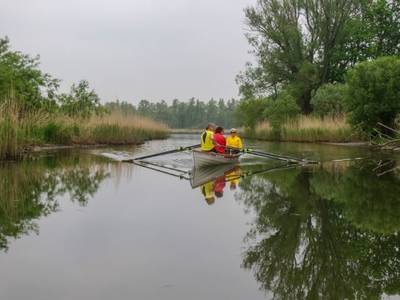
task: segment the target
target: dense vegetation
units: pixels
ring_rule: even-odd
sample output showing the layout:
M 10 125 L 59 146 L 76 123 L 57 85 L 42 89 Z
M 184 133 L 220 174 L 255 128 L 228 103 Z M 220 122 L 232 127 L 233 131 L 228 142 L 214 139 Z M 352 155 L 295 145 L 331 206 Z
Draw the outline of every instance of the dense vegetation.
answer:
M 0 39 L 0 159 L 17 157 L 24 151 L 32 146 L 46 143 L 66 145 L 70 144 L 123 143 L 135 143 L 142 142 L 147 139 L 165 136 L 167 131 L 165 126 L 150 120 L 134 115 L 122 115 L 108 110 L 100 104 L 100 99 L 96 92 L 89 87 L 89 83 L 83 80 L 77 84 L 73 84 L 69 93 L 58 93 L 59 81 L 50 75 L 41 71 L 38 57 L 33 58 L 20 52 L 11 50 L 9 39 Z
M 107 108 L 127 113 L 137 113 L 143 116 L 151 118 L 162 122 L 173 128 L 203 128 L 209 122 L 214 122 L 225 127 L 232 127 L 236 125 L 235 112 L 237 102 L 233 99 L 226 101 L 222 99 L 217 101 L 212 99 L 207 102 L 192 98 L 188 102 L 180 101 L 176 99 L 170 104 L 164 101 L 154 103 L 147 100 L 141 100 L 137 107 L 127 102 L 113 102 L 105 104 Z
M 351 124 L 370 136 L 376 132 L 376 123 L 381 122 L 393 127 L 399 100 L 396 96 L 396 90 L 391 90 L 384 94 L 381 89 L 396 89 L 391 83 L 397 80 L 395 72 L 383 72 L 391 64 L 397 64 L 400 46 L 400 2 L 388 0 L 347 0 L 325 1 L 312 0 L 302 1 L 280 0 L 258 0 L 256 5 L 245 9 L 246 17 L 249 28 L 248 40 L 254 51 L 256 63 L 247 65 L 246 70 L 238 75 L 237 80 L 242 98 L 237 110 L 245 117 L 240 120 L 242 125 L 254 128 L 260 121 L 268 121 L 272 129 L 282 135 L 281 129 L 288 120 L 297 117 L 295 105 L 300 114 L 314 114 L 322 118 L 326 117 L 343 119 L 344 115 L 349 118 Z M 360 85 L 369 86 L 368 105 L 360 100 L 363 96 Z M 360 68 L 366 69 L 370 75 L 361 76 Z M 368 61 L 370 65 L 356 66 L 362 61 Z M 384 86 L 379 84 L 379 79 L 390 82 Z M 365 110 L 356 109 L 361 105 L 370 106 Z M 379 60 L 381 56 L 395 56 L 391 58 Z M 380 107 L 376 111 L 371 107 Z

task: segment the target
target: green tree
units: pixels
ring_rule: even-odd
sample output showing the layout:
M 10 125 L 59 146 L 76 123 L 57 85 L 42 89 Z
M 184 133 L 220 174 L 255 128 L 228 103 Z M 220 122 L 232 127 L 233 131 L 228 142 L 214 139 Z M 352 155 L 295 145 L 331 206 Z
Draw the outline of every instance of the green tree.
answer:
M 358 62 L 377 58 L 381 56 L 400 55 L 400 1 L 378 0 L 375 1 L 363 0 L 360 4 L 359 8 L 345 27 L 345 41 L 337 51 L 335 59 L 341 67 L 335 77 L 336 80 L 343 81 L 346 70 L 352 67 Z
M 328 84 L 321 86 L 313 97 L 311 101 L 313 108 L 315 114 L 321 117 L 331 116 L 332 117 L 336 117 L 340 116 L 345 112 L 343 107 L 344 103 L 344 99 L 346 91 L 346 85 L 337 83 L 339 84 Z
M 2 101 L 12 93 L 14 98 L 20 101 L 21 110 L 37 109 L 37 108 L 53 110 L 56 106 L 55 96 L 59 85 L 59 80 L 52 78 L 49 74 L 42 72 L 39 68 L 39 56 L 33 58 L 20 52 L 11 50 L 10 43 L 8 38 L 0 38 L 0 101 Z
M 253 48 L 257 59 L 255 66 L 248 64 L 246 71 L 238 76 L 241 94 L 245 96 L 253 96 L 268 95 L 272 93 L 276 95 L 279 90 L 290 84 L 298 86 L 296 98 L 303 112 L 308 113 L 312 110 L 310 102 L 313 91 L 321 85 L 332 81 L 338 63 L 334 58 L 336 53 L 343 41 L 345 25 L 350 18 L 352 13 L 357 6 L 355 1 L 345 0 L 329 1 L 309 0 L 302 1 L 282 0 L 258 0 L 255 6 L 247 8 L 245 12 L 250 31 L 248 38 L 250 44 Z
M 258 122 L 264 119 L 264 113 L 263 108 L 265 108 L 268 102 L 268 98 L 248 98 L 250 99 L 245 99 L 239 102 L 236 111 L 236 119 L 239 125 L 254 128 Z
M 276 133 L 279 133 L 284 122 L 294 118 L 300 113 L 300 109 L 295 100 L 293 96 L 292 96 L 286 91 L 282 91 L 275 100 L 269 97 L 264 113 L 266 118 L 270 123 Z
M 345 99 L 345 105 L 349 116 L 349 120 L 352 125 L 360 127 L 364 131 L 373 135 L 373 130 L 379 122 L 383 123 L 388 126 L 394 127 L 395 118 L 400 112 L 400 59 L 395 57 L 383 57 L 373 61 L 364 62 L 355 66 L 354 69 L 350 70 L 347 77 L 347 83 L 348 87 Z M 390 131 L 386 133 L 392 134 Z

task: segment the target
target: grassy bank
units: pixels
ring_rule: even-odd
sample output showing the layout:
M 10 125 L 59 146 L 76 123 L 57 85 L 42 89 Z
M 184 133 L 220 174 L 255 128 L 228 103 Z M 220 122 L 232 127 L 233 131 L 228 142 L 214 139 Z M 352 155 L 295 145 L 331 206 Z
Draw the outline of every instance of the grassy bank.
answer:
M 294 121 L 289 121 L 283 124 L 279 130 L 274 130 L 267 121 L 257 125 L 254 131 L 246 130 L 244 134 L 246 137 L 259 139 L 263 140 L 278 141 L 305 142 L 358 142 L 364 139 L 349 126 L 344 118 L 328 118 L 322 119 L 318 117 L 308 116 L 301 116 L 300 118 Z
M 0 159 L 13 159 L 17 158 L 24 152 L 28 151 L 33 146 L 38 146 L 47 144 L 66 145 L 122 144 L 137 144 L 149 139 L 162 138 L 168 136 L 168 128 L 164 125 L 143 117 L 132 115 L 128 116 L 117 113 L 113 113 L 102 116 L 95 116 L 88 119 L 77 119 L 69 118 L 55 114 L 49 114 L 41 111 L 31 112 L 25 112 L 21 111 L 15 101 L 9 101 L 0 105 Z

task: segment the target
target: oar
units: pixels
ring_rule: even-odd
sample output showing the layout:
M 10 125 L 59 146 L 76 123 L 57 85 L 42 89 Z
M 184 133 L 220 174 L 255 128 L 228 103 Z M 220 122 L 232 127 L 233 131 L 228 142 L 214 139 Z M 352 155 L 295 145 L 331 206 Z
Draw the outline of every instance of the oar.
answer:
M 192 149 L 200 147 L 200 144 L 195 144 L 197 145 L 185 146 L 187 147 L 182 147 L 175 149 L 157 153 L 143 156 L 135 158 L 124 160 L 121 161 L 125 162 L 131 162 L 139 160 L 141 160 L 158 156 L 175 153 L 188 150 L 192 150 Z
M 290 162 L 293 162 L 298 163 L 303 161 L 302 159 L 280 155 L 272 153 L 255 150 L 249 149 L 244 149 L 244 151 L 242 152 L 247 153 L 256 156 L 264 157 L 274 159 Z
M 298 158 L 282 155 L 275 154 L 273 153 L 254 150 L 248 148 L 241 151 L 244 153 L 247 153 L 256 156 L 280 160 L 292 163 L 310 163 L 315 164 L 319 162 L 315 161 Z

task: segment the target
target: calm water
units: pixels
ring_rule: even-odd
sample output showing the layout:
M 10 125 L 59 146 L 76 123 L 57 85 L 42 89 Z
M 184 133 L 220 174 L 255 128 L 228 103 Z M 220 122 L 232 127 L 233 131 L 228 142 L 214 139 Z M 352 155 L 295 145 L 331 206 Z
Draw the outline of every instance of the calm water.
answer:
M 310 167 L 284 168 L 280 163 L 247 157 L 240 168 L 221 168 L 194 173 L 191 181 L 111 159 L 139 155 L 196 143 L 195 136 L 178 135 L 163 141 L 153 141 L 139 147 L 56 152 L 36 155 L 22 162 L 0 164 L 0 299 L 52 299 L 298 299 L 400 299 L 400 260 L 400 175 L 397 157 L 380 155 L 361 148 L 299 144 L 250 143 L 254 148 L 322 160 L 322 165 Z M 191 154 L 180 153 L 151 160 L 187 171 L 191 169 Z M 364 158 L 360 160 L 332 161 L 346 158 Z

